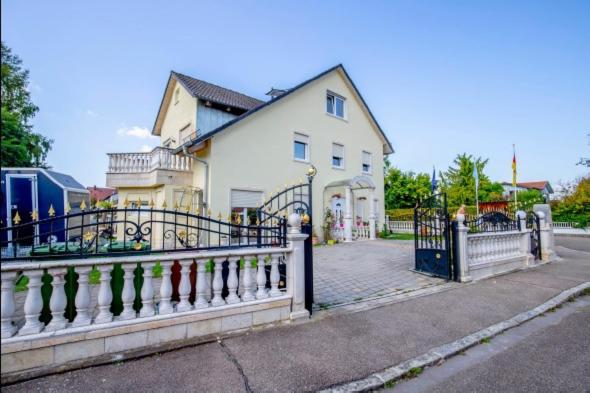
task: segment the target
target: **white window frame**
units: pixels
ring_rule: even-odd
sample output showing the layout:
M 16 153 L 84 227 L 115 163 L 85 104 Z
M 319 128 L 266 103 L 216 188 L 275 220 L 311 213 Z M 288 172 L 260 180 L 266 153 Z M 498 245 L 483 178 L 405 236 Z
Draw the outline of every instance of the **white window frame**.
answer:
M 361 153 L 361 169 L 363 174 L 366 174 L 371 175 L 373 172 L 373 164 L 372 153 L 368 151 L 364 150 Z M 365 166 L 364 155 L 367 154 L 369 155 L 369 171 L 365 171 L 364 166 Z
M 331 163 L 333 169 L 335 169 L 344 170 L 346 161 L 345 156 L 345 148 L 344 144 L 336 142 L 332 142 Z M 340 166 L 334 165 L 334 161 L 333 160 L 335 156 L 334 155 L 334 145 L 339 145 L 342 149 L 341 165 Z
M 297 162 L 308 163 L 310 162 L 310 136 L 304 133 L 300 132 L 293 132 L 292 148 L 293 160 Z M 303 143 L 305 143 L 297 140 L 296 135 L 302 136 L 303 137 L 307 139 L 307 141 L 305 144 L 305 158 L 303 159 L 299 158 L 295 156 L 295 144 L 296 142 Z
M 343 120 L 347 120 L 347 107 L 346 98 L 329 90 L 326 93 L 326 98 L 324 104 L 325 109 L 327 115 Z M 341 116 L 337 115 L 336 112 L 336 101 L 337 99 L 342 101 L 343 111 L 343 115 Z M 333 99 L 333 113 L 329 113 L 327 106 L 327 101 L 328 97 L 332 97 Z

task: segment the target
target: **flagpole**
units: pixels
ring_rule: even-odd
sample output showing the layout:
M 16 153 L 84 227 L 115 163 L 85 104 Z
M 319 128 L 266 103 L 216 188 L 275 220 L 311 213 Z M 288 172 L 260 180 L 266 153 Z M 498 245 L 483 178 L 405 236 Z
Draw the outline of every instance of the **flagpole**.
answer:
M 513 161 L 514 165 L 513 170 L 513 184 L 514 194 L 515 210 L 518 210 L 517 199 L 517 191 L 516 172 L 515 153 L 515 144 L 513 144 Z

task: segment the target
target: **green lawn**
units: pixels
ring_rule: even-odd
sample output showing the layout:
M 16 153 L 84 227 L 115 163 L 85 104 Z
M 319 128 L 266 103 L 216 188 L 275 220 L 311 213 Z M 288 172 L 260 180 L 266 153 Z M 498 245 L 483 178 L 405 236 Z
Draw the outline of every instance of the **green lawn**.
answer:
M 391 233 L 383 237 L 380 237 L 387 240 L 414 240 L 414 234 L 410 233 Z

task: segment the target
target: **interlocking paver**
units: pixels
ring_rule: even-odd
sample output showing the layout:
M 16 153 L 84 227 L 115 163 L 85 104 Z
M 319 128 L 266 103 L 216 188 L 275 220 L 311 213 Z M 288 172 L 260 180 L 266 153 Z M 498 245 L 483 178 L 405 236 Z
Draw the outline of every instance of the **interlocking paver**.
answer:
M 375 240 L 324 246 L 314 248 L 314 301 L 317 306 L 335 305 L 365 299 L 371 297 L 388 295 L 410 290 L 415 290 L 444 283 L 444 280 L 421 275 L 410 270 L 414 263 L 413 242 L 405 241 Z

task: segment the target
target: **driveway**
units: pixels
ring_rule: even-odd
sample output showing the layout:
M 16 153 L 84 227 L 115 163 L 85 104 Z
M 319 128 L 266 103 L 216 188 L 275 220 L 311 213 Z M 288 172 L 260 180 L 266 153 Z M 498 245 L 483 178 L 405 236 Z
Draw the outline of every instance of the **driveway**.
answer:
M 378 297 L 408 292 L 445 283 L 445 280 L 431 277 L 410 271 L 414 264 L 414 241 L 383 240 L 379 239 L 374 241 L 361 241 L 337 244 L 332 246 L 314 246 L 314 302 L 316 308 L 325 308 Z

